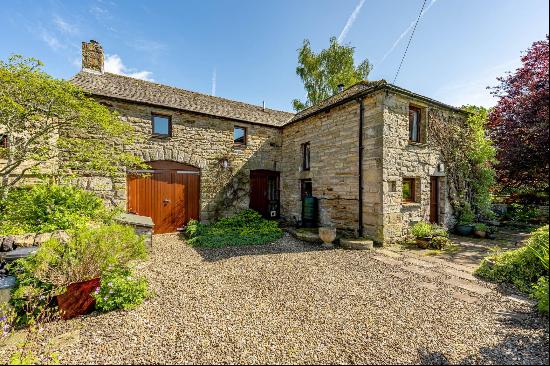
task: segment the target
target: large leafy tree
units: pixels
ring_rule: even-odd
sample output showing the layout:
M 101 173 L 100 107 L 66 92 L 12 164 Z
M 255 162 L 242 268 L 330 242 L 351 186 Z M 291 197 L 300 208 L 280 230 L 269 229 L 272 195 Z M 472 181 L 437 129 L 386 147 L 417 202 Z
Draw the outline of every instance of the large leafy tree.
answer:
M 535 42 L 521 59 L 523 65 L 512 74 L 499 78 L 500 84 L 493 89 L 493 94 L 500 98 L 497 105 L 489 115 L 489 124 L 492 138 L 498 151 L 497 156 L 498 160 L 497 171 L 499 181 L 504 189 L 508 188 L 524 190 L 548 190 L 549 158 L 549 59 L 549 41 L 547 36 L 546 40 Z
M 123 167 L 137 166 L 141 164 L 140 160 L 123 149 L 125 145 L 133 143 L 136 135 L 131 125 L 123 121 L 105 107 L 87 96 L 77 87 L 65 80 L 54 79 L 42 70 L 42 63 L 35 59 L 15 55 L 6 62 L 0 60 L 0 132 L 4 142 L 0 147 L 0 199 L 6 196 L 10 188 L 19 183 L 22 179 L 30 174 L 49 174 L 61 177 L 76 174 L 92 174 L 108 176 L 118 174 Z
M 363 60 L 359 65 L 355 66 L 354 61 L 354 56 L 355 48 L 351 46 L 339 44 L 336 38 L 332 37 L 328 48 L 323 50 L 319 53 L 313 53 L 309 40 L 305 39 L 302 46 L 298 51 L 298 65 L 296 69 L 297 75 L 302 79 L 307 95 L 307 100 L 303 102 L 297 99 L 293 100 L 293 107 L 297 112 L 317 103 L 331 96 L 337 92 L 339 83 L 348 86 L 367 78 L 372 67 L 367 59 Z

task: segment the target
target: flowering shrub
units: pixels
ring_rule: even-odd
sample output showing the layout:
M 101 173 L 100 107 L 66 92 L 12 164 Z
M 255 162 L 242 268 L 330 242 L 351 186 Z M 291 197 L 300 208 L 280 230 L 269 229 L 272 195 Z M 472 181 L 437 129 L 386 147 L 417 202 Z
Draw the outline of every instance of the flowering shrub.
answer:
M 128 268 L 123 270 L 117 270 L 104 274 L 101 280 L 101 285 L 93 295 L 96 301 L 96 309 L 106 312 L 118 309 L 128 310 L 140 305 L 149 294 L 147 280 L 143 277 L 135 277 Z

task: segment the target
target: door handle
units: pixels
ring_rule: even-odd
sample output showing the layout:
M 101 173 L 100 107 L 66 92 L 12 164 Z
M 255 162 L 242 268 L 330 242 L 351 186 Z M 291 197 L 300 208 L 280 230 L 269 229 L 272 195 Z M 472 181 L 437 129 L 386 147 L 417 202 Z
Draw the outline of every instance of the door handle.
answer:
M 169 199 L 165 198 L 163 201 L 163 203 L 167 204 L 171 202 Z

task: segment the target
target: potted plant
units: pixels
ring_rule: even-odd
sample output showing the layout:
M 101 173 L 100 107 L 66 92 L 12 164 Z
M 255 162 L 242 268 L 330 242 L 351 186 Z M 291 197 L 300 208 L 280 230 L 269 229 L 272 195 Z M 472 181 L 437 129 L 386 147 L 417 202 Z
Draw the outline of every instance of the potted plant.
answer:
M 472 234 L 474 230 L 472 223 L 475 218 L 475 216 L 471 208 L 469 203 L 465 203 L 460 209 L 458 217 L 458 221 L 455 227 L 456 233 L 462 236 L 468 236 Z
M 474 235 L 477 237 L 481 238 L 485 238 L 487 230 L 487 225 L 483 223 L 477 223 L 473 225 L 474 229 Z
M 416 245 L 421 248 L 424 249 L 428 248 L 431 240 L 433 236 L 433 226 L 426 222 L 421 221 L 413 225 L 411 229 L 411 233 L 415 238 Z
M 92 294 L 97 291 L 101 284 L 101 277 L 107 271 L 126 268 L 132 261 L 145 258 L 147 251 L 143 238 L 136 234 L 133 228 L 117 224 L 90 226 L 71 232 L 71 237 L 65 244 L 56 239 L 51 239 L 45 242 L 32 257 L 28 257 L 17 261 L 15 275 L 20 286 L 26 286 L 30 285 L 47 289 L 56 301 L 63 319 L 67 319 L 88 313 L 95 308 L 95 300 Z M 15 290 L 15 294 L 21 293 L 21 299 L 15 299 L 14 304 L 38 300 L 31 298 L 27 298 L 26 294 L 34 291 L 19 291 Z M 24 308 L 15 306 L 16 310 L 24 312 Z

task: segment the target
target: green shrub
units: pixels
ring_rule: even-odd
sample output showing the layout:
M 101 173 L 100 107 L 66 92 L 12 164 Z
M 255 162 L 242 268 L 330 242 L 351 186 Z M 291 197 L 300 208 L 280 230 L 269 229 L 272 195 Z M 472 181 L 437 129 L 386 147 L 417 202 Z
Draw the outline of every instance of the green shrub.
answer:
M 148 287 L 147 280 L 143 277 L 136 277 L 129 268 L 107 272 L 102 277 L 100 286 L 93 295 L 96 301 L 96 309 L 105 312 L 119 309 L 130 310 L 140 305 L 148 295 Z
M 549 292 L 548 277 L 541 276 L 538 281 L 533 287 L 533 296 L 538 302 L 538 307 L 539 311 L 548 314 L 549 310 Z
M 233 216 L 227 217 L 210 224 L 202 224 L 192 220 L 187 226 L 186 233 L 190 245 L 198 247 L 218 248 L 227 246 L 256 245 L 268 243 L 279 239 L 282 235 L 282 231 L 278 226 L 277 222 L 263 219 L 261 215 L 253 210 L 245 210 Z
M 433 233 L 433 227 L 430 223 L 424 222 L 418 222 L 412 226 L 411 231 L 412 235 L 418 238 L 432 237 Z
M 526 292 L 530 292 L 533 284 L 537 283 L 541 276 L 548 276 L 548 250 L 549 242 L 548 225 L 535 231 L 531 237 L 527 241 L 528 245 L 514 250 L 510 250 L 493 255 L 486 258 L 482 261 L 480 267 L 476 270 L 476 274 L 491 281 L 512 283 L 520 290 Z
M 508 210 L 505 217 L 510 220 L 521 223 L 529 223 L 535 221 L 541 216 L 540 210 L 537 206 L 524 204 L 513 203 L 509 205 Z
M 471 207 L 471 205 L 467 202 L 466 202 L 457 208 L 458 214 L 458 222 L 456 222 L 460 225 L 467 225 L 472 223 L 475 219 L 475 214 Z
M 117 224 L 110 224 L 97 227 L 84 227 L 71 233 L 70 241 L 63 243 L 56 239 L 51 239 L 44 243 L 34 255 L 17 260 L 8 266 L 8 270 L 16 276 L 16 285 L 13 290 L 12 297 L 10 301 L 18 313 L 21 323 L 26 324 L 28 320 L 35 316 L 50 304 L 52 297 L 64 291 L 64 287 L 72 283 L 80 282 L 100 277 L 105 273 L 116 270 L 123 270 L 129 266 L 132 261 L 145 258 L 147 253 L 146 247 L 143 238 L 135 233 L 134 228 Z
M 443 249 L 448 246 L 452 243 L 447 237 L 441 236 L 435 236 L 430 240 L 429 247 L 431 249 L 435 249 L 439 250 Z
M 487 225 L 483 223 L 478 223 L 474 224 L 474 230 L 477 231 L 486 232 L 487 230 Z
M 106 207 L 100 198 L 89 192 L 75 187 L 52 184 L 40 184 L 27 187 L 17 188 L 10 190 L 7 199 L 1 203 L 0 212 L 0 221 L 4 224 L 0 228 L 0 233 L 5 235 L 32 232 L 40 233 L 81 227 L 91 220 L 98 221 L 105 221 L 110 219 L 114 213 Z

